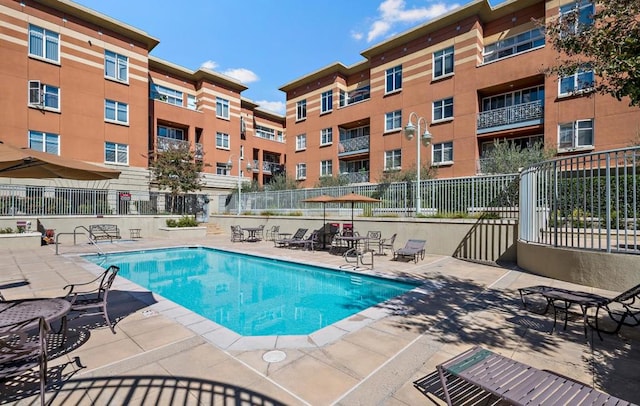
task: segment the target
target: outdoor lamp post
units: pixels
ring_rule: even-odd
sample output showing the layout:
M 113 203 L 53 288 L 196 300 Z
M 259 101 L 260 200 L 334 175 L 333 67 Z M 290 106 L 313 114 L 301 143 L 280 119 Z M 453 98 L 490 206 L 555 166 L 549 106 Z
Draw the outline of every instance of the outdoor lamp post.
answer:
M 238 177 L 237 182 L 238 194 L 238 198 L 237 215 L 241 214 L 241 192 L 242 170 L 242 166 L 241 162 L 244 158 L 242 156 L 238 156 Z M 231 169 L 233 165 L 232 158 L 236 155 L 231 155 L 227 163 L 227 168 Z M 247 165 L 247 170 L 251 170 L 252 168 L 249 162 Z
M 409 118 L 407 125 L 405 126 L 404 133 L 405 137 L 410 141 L 413 139 L 416 133 L 416 126 L 412 122 L 412 118 L 416 120 L 418 137 L 416 137 L 417 153 L 417 186 L 416 209 L 416 216 L 421 212 L 421 142 L 426 147 L 431 143 L 432 137 L 428 130 L 427 120 L 422 117 L 418 117 L 415 112 L 411 112 Z M 423 122 L 425 127 L 424 133 L 421 135 L 421 122 Z

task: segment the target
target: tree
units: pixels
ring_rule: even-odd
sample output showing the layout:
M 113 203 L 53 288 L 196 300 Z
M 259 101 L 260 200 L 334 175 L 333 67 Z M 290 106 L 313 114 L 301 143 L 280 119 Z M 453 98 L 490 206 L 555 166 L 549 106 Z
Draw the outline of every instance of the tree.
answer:
M 200 173 L 203 167 L 202 162 L 196 161 L 193 153 L 190 149 L 188 145 L 173 145 L 165 150 L 157 153 L 150 166 L 153 177 L 153 181 L 157 184 L 159 189 L 167 189 L 171 191 L 173 205 L 172 210 L 174 212 L 177 196 L 181 193 L 186 193 L 201 189 L 201 184 Z
M 282 190 L 291 190 L 299 188 L 298 182 L 293 178 L 287 177 L 286 172 L 278 175 L 273 176 L 271 181 L 265 186 L 265 190 L 273 191 Z
M 317 188 L 327 187 L 344 186 L 350 183 L 347 176 L 336 175 L 338 176 L 321 176 L 315 186 Z
M 555 155 L 555 151 L 550 149 L 545 149 L 541 141 L 536 142 L 524 148 L 513 142 L 506 140 L 499 140 L 495 139 L 491 150 L 484 154 L 480 162 L 481 172 L 487 174 L 505 174 L 518 172 L 521 168 L 549 159 Z
M 562 77 L 572 75 L 582 69 L 592 70 L 596 78 L 592 88 L 598 93 L 609 94 L 619 100 L 629 96 L 631 106 L 640 106 L 640 0 L 607 0 L 596 7 L 590 22 L 584 7 L 561 15 L 561 17 L 546 23 L 545 30 L 547 40 L 562 55 L 556 65 L 546 70 L 546 74 L 557 74 Z M 577 1 L 577 6 L 589 4 L 585 1 Z

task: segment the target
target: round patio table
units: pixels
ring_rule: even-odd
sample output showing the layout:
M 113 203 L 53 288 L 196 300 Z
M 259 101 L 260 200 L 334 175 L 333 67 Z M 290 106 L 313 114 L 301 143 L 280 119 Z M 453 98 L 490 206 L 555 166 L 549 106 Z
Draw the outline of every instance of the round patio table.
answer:
M 71 303 L 65 299 L 59 298 L 47 298 L 45 299 L 25 299 L 4 301 L 0 302 L 0 332 L 6 326 L 32 319 L 43 317 L 49 325 L 53 322 L 66 316 L 71 308 Z M 29 325 L 28 328 L 37 327 L 38 320 L 33 320 L 33 326 Z

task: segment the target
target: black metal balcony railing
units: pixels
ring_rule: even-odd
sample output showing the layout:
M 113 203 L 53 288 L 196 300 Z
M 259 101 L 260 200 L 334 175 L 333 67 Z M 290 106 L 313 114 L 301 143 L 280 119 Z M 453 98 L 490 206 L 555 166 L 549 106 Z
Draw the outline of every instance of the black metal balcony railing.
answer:
M 277 172 L 277 169 L 282 165 L 277 162 L 263 161 L 262 166 L 262 172 L 265 173 L 272 173 Z M 260 167 L 260 165 L 259 160 L 253 160 L 252 163 L 252 171 L 254 172 L 258 172 Z
M 203 144 L 199 143 L 195 143 L 195 147 L 194 154 L 195 159 L 199 160 L 203 160 L 204 156 L 204 153 Z
M 357 172 L 344 172 L 340 174 L 340 178 L 341 177 L 348 179 L 349 183 L 360 183 L 369 182 L 369 172 L 367 171 L 359 171 Z
M 339 146 L 339 151 L 338 149 L 339 154 L 349 153 L 356 151 L 364 151 L 369 150 L 370 144 L 370 136 L 360 136 L 362 137 L 357 137 L 340 141 Z
M 480 130 L 503 126 L 507 126 L 527 122 L 533 120 L 542 120 L 544 115 L 543 102 L 540 100 L 507 107 L 480 112 L 477 118 L 477 129 Z
M 180 140 L 166 137 L 158 136 L 157 139 L 157 145 L 158 151 L 166 151 L 171 148 L 190 147 L 189 141 L 185 140 Z M 194 150 L 194 158 L 200 160 L 204 159 L 204 153 L 203 144 L 199 143 L 195 143 Z

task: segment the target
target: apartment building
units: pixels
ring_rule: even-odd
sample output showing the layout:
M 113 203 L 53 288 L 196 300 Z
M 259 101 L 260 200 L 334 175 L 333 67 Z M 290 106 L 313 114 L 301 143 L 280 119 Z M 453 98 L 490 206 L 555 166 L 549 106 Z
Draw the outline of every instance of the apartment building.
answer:
M 556 62 L 558 55 L 545 40 L 544 32 L 536 21 L 554 18 L 579 7 L 581 18 L 588 20 L 594 6 L 590 1 L 542 0 L 512 0 L 492 8 L 486 0 L 473 2 L 448 14 L 384 41 L 362 52 L 364 60 L 351 66 L 332 64 L 284 85 L 279 89 L 286 92 L 286 126 L 289 136 L 287 169 L 303 186 L 311 187 L 323 176 L 345 175 L 351 183 L 377 182 L 386 171 L 416 169 L 418 143 L 416 139 L 408 140 L 402 132 L 409 120 L 423 132 L 427 129 L 432 138 L 427 146 L 420 144 L 421 166 L 433 166 L 439 178 L 470 176 L 480 173 L 479 162 L 493 146 L 494 139 L 509 140 L 523 147 L 539 140 L 562 155 L 628 146 L 640 128 L 640 110 L 628 107 L 628 100 L 617 101 L 609 96 L 593 94 L 589 87 L 593 80 L 593 72 L 585 70 L 568 77 L 546 77 L 542 70 Z
M 108 189 L 128 194 L 134 199 L 150 190 L 149 164 L 155 153 L 179 143 L 187 143 L 204 164 L 203 193 L 222 194 L 236 187 L 237 180 L 267 183 L 274 174 L 282 171 L 285 160 L 284 117 L 264 110 L 240 94 L 248 88 L 234 79 L 203 68 L 193 71 L 149 55 L 160 40 L 140 30 L 68 0 L 0 0 L 0 86 L 3 90 L 0 102 L 3 129 L 0 140 L 8 144 L 40 150 L 68 158 L 100 164 L 120 170 L 122 175 L 117 180 L 94 182 L 48 180 L 28 181 L 34 184 Z M 251 165 L 228 165 L 238 159 Z

